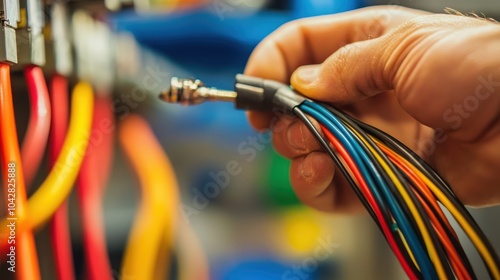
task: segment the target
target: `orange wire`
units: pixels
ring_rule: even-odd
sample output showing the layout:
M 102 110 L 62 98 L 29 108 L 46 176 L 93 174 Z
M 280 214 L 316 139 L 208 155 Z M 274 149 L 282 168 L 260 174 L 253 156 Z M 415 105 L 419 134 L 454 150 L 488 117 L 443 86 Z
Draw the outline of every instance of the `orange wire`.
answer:
M 388 155 L 389 159 L 405 173 L 415 184 L 422 193 L 422 194 L 414 189 L 414 192 L 428 215 L 437 234 L 450 258 L 451 264 L 459 279 L 472 279 L 469 273 L 462 263 L 453 245 L 444 231 L 444 229 L 436 216 L 434 211 L 432 211 L 428 203 L 430 203 L 437 210 L 436 212 L 440 215 L 446 226 L 450 228 L 456 238 L 455 232 L 445 217 L 443 212 L 430 192 L 428 188 L 425 184 L 403 161 L 401 157 L 381 143 L 377 142 L 377 144 L 386 155 Z M 424 200 L 423 194 L 426 196 Z
M 24 220 L 27 213 L 27 197 L 17 134 L 15 118 L 12 98 L 10 74 L 10 67 L 8 64 L 0 63 L 0 116 L 1 154 L 3 170 L 4 186 L 7 198 L 9 184 L 7 184 L 8 174 L 8 163 L 15 163 L 15 187 L 16 191 L 15 204 L 15 217 L 18 220 Z M 15 238 L 16 272 L 16 278 L 20 280 L 35 280 L 40 279 L 40 274 L 34 237 L 32 231 L 27 228 L 21 228 L 17 225 Z M 8 239 L 2 235 L 2 239 Z M 6 240 L 2 240 L 0 243 L 6 242 Z M 10 251 L 10 246 L 8 246 L 8 251 Z
M 157 275 L 155 270 L 158 260 L 162 260 L 162 265 L 166 266 L 170 263 L 169 256 L 161 256 L 162 252 L 161 247 L 165 246 L 170 252 L 175 246 L 179 202 L 179 190 L 174 171 L 172 165 L 148 124 L 144 119 L 138 116 L 129 116 L 122 122 L 118 135 L 125 154 L 129 159 L 141 182 L 142 196 L 137 215 L 131 230 L 128 243 L 123 257 L 121 274 L 136 279 L 165 279 L 165 276 Z M 168 273 L 169 267 L 162 270 Z

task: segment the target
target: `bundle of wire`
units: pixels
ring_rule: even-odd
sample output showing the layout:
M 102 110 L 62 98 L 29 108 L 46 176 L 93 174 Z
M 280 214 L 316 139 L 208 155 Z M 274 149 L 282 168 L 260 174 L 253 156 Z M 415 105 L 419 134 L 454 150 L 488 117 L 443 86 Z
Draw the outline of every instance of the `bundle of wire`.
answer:
M 381 231 L 410 279 L 478 279 L 454 229 L 450 224 L 441 207 L 446 207 L 475 247 L 483 261 L 492 279 L 500 279 L 500 261 L 493 248 L 482 231 L 464 206 L 454 194 L 451 188 L 425 161 L 396 139 L 374 127 L 361 122 L 327 104 L 313 101 L 297 93 L 288 85 L 275 81 L 238 74 L 235 78 L 234 91 L 223 90 L 207 87 L 199 80 L 172 77 L 169 89 L 160 94 L 160 99 L 170 103 L 179 103 L 185 105 L 194 105 L 206 101 L 225 101 L 234 102 L 237 109 L 283 112 L 296 115 L 308 128 L 333 160 Z M 320 125 L 320 130 L 312 123 L 311 118 L 316 120 Z
M 500 279 L 499 260 L 493 248 L 475 221 L 444 180 L 427 164 L 413 152 L 393 137 L 371 126 L 361 122 L 328 105 L 307 100 L 293 108 L 293 113 L 305 123 L 334 161 L 382 232 L 408 276 L 412 279 L 478 279 L 456 234 L 442 210 L 440 204 L 447 208 L 467 235 L 481 257 L 492 279 Z M 320 124 L 322 134 L 307 117 L 315 118 Z

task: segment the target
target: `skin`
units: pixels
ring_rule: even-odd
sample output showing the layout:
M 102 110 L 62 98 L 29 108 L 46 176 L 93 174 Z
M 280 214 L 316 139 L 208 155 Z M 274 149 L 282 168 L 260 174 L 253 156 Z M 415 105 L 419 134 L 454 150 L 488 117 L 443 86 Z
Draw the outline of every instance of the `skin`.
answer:
M 285 24 L 262 41 L 253 52 L 245 70 L 245 74 L 290 83 L 296 90 L 313 99 L 329 102 L 358 119 L 382 129 L 400 140 L 426 160 L 450 183 L 459 199 L 470 206 L 482 206 L 500 204 L 500 57 L 500 24 L 488 20 L 456 15 L 436 14 L 400 7 L 377 6 L 334 15 L 302 19 Z M 273 144 L 278 152 L 291 160 L 290 176 L 294 190 L 303 203 L 322 211 L 354 213 L 363 208 L 357 198 L 331 160 L 321 149 L 318 143 L 304 125 L 294 117 L 276 117 L 270 113 L 248 112 L 249 122 L 258 130 L 268 130 L 271 122 L 274 131 Z

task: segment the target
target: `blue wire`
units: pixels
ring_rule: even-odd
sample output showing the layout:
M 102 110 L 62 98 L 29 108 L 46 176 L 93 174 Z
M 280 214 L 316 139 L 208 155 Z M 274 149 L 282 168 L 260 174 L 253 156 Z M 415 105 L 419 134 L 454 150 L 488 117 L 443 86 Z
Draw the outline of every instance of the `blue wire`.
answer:
M 306 101 L 299 106 L 303 111 L 315 118 L 328 128 L 341 142 L 349 152 L 360 169 L 360 171 L 366 179 L 368 184 L 371 188 L 377 201 L 383 206 L 381 197 L 376 187 L 378 185 L 387 201 L 389 207 L 407 240 L 409 245 L 413 252 L 425 279 L 437 279 L 437 274 L 428 255 L 419 240 L 416 234 L 406 218 L 404 213 L 399 205 L 392 195 L 390 190 L 385 181 L 379 173 L 373 163 L 369 158 L 364 150 L 338 118 L 329 111 L 317 103 Z M 365 164 L 372 171 L 371 173 L 366 170 Z M 375 177 L 377 184 L 371 179 L 373 175 Z

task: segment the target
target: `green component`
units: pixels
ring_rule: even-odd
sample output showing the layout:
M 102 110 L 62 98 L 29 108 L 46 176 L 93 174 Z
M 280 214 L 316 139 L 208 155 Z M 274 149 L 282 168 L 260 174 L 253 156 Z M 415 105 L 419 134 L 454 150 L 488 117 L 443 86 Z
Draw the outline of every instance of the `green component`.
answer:
M 289 174 L 290 161 L 276 153 L 273 149 L 270 153 L 270 165 L 268 169 L 268 173 L 266 175 L 266 184 L 269 198 L 272 205 L 280 207 L 291 206 L 295 206 L 301 203 L 300 202 L 293 191 L 290 181 Z

